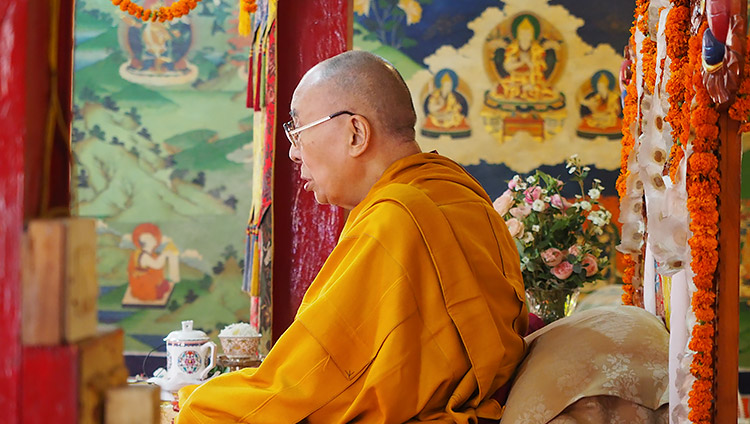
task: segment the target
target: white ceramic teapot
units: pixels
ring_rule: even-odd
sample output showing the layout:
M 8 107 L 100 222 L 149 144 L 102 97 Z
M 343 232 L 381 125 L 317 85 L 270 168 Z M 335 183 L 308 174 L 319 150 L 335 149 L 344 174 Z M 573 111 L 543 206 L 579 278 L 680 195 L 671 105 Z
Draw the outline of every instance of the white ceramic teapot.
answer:
M 214 366 L 216 358 L 216 346 L 203 331 L 193 330 L 193 320 L 188 321 L 182 321 L 182 330 L 173 331 L 165 338 L 167 354 L 167 371 L 166 380 L 177 382 L 186 382 L 186 384 L 199 384 L 207 377 L 209 372 Z

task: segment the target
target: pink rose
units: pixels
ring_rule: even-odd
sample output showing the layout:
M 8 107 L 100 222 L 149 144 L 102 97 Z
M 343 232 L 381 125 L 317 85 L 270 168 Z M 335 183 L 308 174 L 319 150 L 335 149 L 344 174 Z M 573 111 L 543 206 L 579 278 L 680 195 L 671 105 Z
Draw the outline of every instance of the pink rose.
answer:
M 592 276 L 598 272 L 598 265 L 596 260 L 594 256 L 590 254 L 587 254 L 583 257 L 581 265 L 586 272 L 586 276 L 588 277 Z
M 517 237 L 521 235 L 524 230 L 524 226 L 522 222 L 515 218 L 512 218 L 506 221 L 506 225 L 512 237 Z
M 538 186 L 534 186 L 528 188 L 524 191 L 525 201 L 529 204 L 533 203 L 534 201 L 539 199 L 541 196 L 542 189 Z
M 529 215 L 531 211 L 531 206 L 529 205 L 523 205 L 523 206 L 511 208 L 509 212 L 512 216 L 518 219 L 522 219 Z
M 568 209 L 571 205 L 567 200 L 558 194 L 556 194 L 550 197 L 550 204 L 554 207 L 563 211 Z
M 503 194 L 494 201 L 493 206 L 496 211 L 502 216 L 507 214 L 514 202 L 514 200 L 510 190 L 506 190 Z
M 548 266 L 553 267 L 559 264 L 564 258 L 564 253 L 558 249 L 554 248 L 548 248 L 540 254 L 544 262 Z
M 567 249 L 568 254 L 578 257 L 580 254 L 581 253 L 580 248 L 578 245 L 573 245 Z
M 515 179 L 511 179 L 508 183 L 508 188 L 511 190 L 515 190 L 517 186 L 517 180 Z
M 560 263 L 556 266 L 551 269 L 551 273 L 560 280 L 564 280 L 568 278 L 572 274 L 573 270 L 573 266 L 569 261 L 565 261 Z

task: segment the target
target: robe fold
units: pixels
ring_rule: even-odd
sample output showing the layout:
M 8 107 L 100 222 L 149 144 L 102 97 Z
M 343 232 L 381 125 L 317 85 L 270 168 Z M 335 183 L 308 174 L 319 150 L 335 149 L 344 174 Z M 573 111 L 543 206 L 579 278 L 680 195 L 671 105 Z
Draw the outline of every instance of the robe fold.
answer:
M 181 391 L 181 410 L 176 424 L 241 422 L 246 423 L 392 423 L 415 422 L 475 423 L 478 417 L 497 419 L 502 415 L 501 405 L 489 396 L 510 379 L 525 352 L 524 335 L 528 322 L 518 252 L 507 229 L 482 187 L 455 162 L 431 152 L 404 157 L 390 166 L 361 203 L 349 215 L 339 241 L 305 295 L 295 319 L 257 369 L 246 369 L 217 377 L 192 390 Z

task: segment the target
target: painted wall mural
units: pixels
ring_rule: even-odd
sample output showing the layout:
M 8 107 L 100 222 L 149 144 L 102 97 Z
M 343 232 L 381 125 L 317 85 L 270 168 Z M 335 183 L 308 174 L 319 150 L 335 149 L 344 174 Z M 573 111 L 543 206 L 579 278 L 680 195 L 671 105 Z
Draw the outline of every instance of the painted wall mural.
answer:
M 621 119 L 620 94 L 615 77 L 623 60 L 620 52 L 627 41 L 633 5 L 625 0 L 603 3 L 545 0 L 476 0 L 464 2 L 432 2 L 412 0 L 355 1 L 354 48 L 371 51 L 391 61 L 403 75 L 411 89 L 418 114 L 418 141 L 425 150 L 435 150 L 456 160 L 472 171 L 493 197 L 502 193 L 506 181 L 516 173 L 524 174 L 538 168 L 554 174 L 564 174 L 564 160 L 574 153 L 593 167 L 592 177 L 603 181 L 610 196 L 615 196 L 614 184 L 620 161 L 619 144 Z
M 80 0 L 76 2 L 73 149 L 73 210 L 77 215 L 98 218 L 99 322 L 118 324 L 126 330 L 126 352 L 146 353 L 160 346 L 165 335 L 179 327 L 180 320 L 193 319 L 196 326 L 213 336 L 228 323 L 250 320 L 250 299 L 242 289 L 243 255 L 248 212 L 251 204 L 253 147 L 252 142 L 253 111 L 246 108 L 247 65 L 250 41 L 236 35 L 236 1 L 220 0 L 204 1 L 188 16 L 169 23 L 136 21 L 104 0 Z M 145 0 L 144 7 L 159 7 L 159 0 Z

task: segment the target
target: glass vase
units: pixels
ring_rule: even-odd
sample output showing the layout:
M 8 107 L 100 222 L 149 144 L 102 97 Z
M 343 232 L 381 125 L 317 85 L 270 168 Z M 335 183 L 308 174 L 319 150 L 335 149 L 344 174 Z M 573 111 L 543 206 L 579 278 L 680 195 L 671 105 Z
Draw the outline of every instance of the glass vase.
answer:
M 572 289 L 549 289 L 527 288 L 526 295 L 527 305 L 530 313 L 533 313 L 543 320 L 545 324 L 549 324 L 557 320 L 572 314 L 576 306 L 578 299 L 580 290 L 578 288 Z

